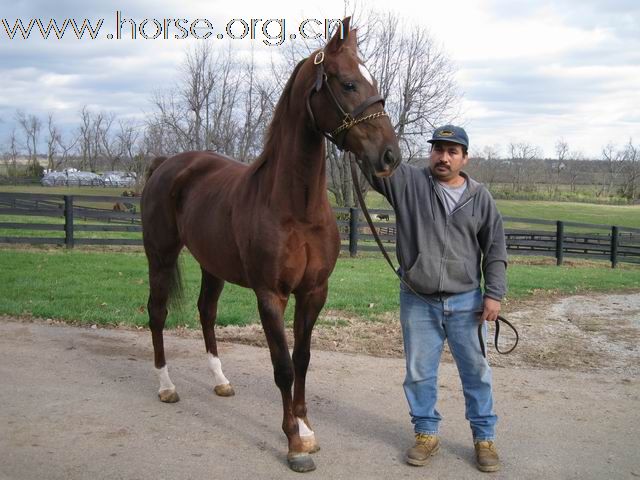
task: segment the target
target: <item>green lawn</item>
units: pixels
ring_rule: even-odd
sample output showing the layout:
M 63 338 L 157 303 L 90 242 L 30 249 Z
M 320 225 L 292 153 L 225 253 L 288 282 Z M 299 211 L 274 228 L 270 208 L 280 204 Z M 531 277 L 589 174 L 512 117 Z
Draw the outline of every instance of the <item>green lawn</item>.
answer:
M 622 226 L 640 228 L 640 205 L 603 205 L 580 203 L 564 202 L 497 200 L 497 205 L 503 216 L 508 216 L 587 223 Z
M 0 251 L 0 314 L 23 315 L 59 319 L 82 323 L 147 325 L 146 305 L 148 290 L 146 259 L 142 253 L 5 249 Z M 640 267 L 624 266 L 615 270 L 607 267 L 605 263 L 562 267 L 520 264 L 516 263 L 508 268 L 510 290 L 508 300 L 519 299 L 541 292 L 570 293 L 597 291 L 613 291 L 640 290 Z M 392 272 L 380 258 L 340 258 L 330 281 L 330 294 L 325 310 L 343 312 L 345 316 L 354 315 L 373 320 L 381 313 L 398 310 L 398 286 Z M 258 322 L 255 298 L 251 291 L 227 283 L 220 302 L 219 323 L 223 325 L 240 325 Z M 181 312 L 171 312 L 168 322 L 168 326 L 185 325 L 199 327 L 196 306 L 200 277 L 197 263 L 186 253 L 183 257 L 183 277 L 185 281 L 185 304 Z M 291 321 L 294 301 L 293 297 L 287 312 L 287 321 Z
M 580 223 L 587 223 L 622 226 L 640 228 L 640 205 L 616 205 L 594 204 L 571 202 L 504 200 L 496 200 L 497 206 L 503 216 L 568 221 Z M 369 192 L 366 199 L 368 208 L 391 209 L 385 198 L 376 192 Z
M 0 236 L 15 237 L 44 237 L 65 239 L 64 224 L 64 218 L 60 217 L 44 217 L 30 216 L 0 215 L 0 223 L 45 224 L 51 225 L 51 230 L 34 230 L 27 227 L 16 229 L 3 228 L 0 225 Z M 89 231 L 74 230 L 74 238 L 98 238 L 119 239 L 123 238 L 136 239 L 142 239 L 140 232 Z M 74 225 L 117 225 L 112 223 L 101 222 L 96 220 L 84 220 L 77 216 L 74 220 Z

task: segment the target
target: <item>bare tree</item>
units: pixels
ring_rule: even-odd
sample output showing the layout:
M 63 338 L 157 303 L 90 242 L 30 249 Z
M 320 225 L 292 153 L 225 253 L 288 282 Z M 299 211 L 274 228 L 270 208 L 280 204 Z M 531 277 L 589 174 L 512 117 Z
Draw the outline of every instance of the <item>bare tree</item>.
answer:
M 42 124 L 41 120 L 33 114 L 27 114 L 20 110 L 16 112 L 16 119 L 20 128 L 22 129 L 23 139 L 23 145 L 27 152 L 29 159 L 29 164 L 28 169 L 32 175 L 36 175 L 40 173 L 41 168 L 38 161 L 37 155 L 37 150 Z
M 163 132 L 163 136 L 154 136 L 154 149 L 163 148 L 162 154 L 171 155 L 182 151 L 191 150 L 191 134 L 188 130 L 188 116 L 184 109 L 178 107 L 179 103 L 176 91 L 167 91 L 163 92 L 157 91 L 152 94 L 152 102 L 155 109 L 149 121 L 148 126 L 155 132 Z
M 98 140 L 98 150 L 104 165 L 108 166 L 109 170 L 116 170 L 122 154 L 118 140 L 117 135 L 113 132 L 112 128 L 116 118 L 113 112 L 102 113 L 96 114 L 95 119 L 96 136 Z
M 241 95 L 243 99 L 241 106 L 243 110 L 240 116 L 242 125 L 240 129 L 236 157 L 239 161 L 249 162 L 260 153 L 262 140 L 276 101 L 273 83 L 260 79 L 257 74 L 254 53 L 252 49 L 250 59 L 244 66 L 244 74 L 243 78 L 244 90 Z
M 81 123 L 79 127 L 80 154 L 81 156 L 79 167 L 84 170 L 89 169 L 92 171 L 96 171 L 98 158 L 100 154 L 100 126 L 102 122 L 102 116 L 93 114 L 85 104 L 80 111 L 80 119 Z
M 566 161 L 569 155 L 569 144 L 563 139 L 559 139 L 555 145 L 555 149 L 557 158 L 557 162 L 554 164 L 553 173 L 554 173 L 552 185 L 556 194 L 559 190 L 561 173 L 566 167 Z
M 607 164 L 606 172 L 602 176 L 601 186 L 596 196 L 607 195 L 611 193 L 620 169 L 619 157 L 619 153 L 616 149 L 615 145 L 611 142 L 610 142 L 602 148 L 602 158 Z
M 152 100 L 155 110 L 152 124 L 160 125 L 173 140 L 174 147 L 164 154 L 178 153 L 177 151 L 210 149 L 233 156 L 240 142 L 240 125 L 238 111 L 241 100 L 240 90 L 242 85 L 241 76 L 243 63 L 236 59 L 230 47 L 225 51 L 215 51 L 212 43 L 202 42 L 193 49 L 186 52 L 179 82 L 175 87 L 164 92 L 156 92 Z M 251 108 L 255 106 L 255 97 L 252 92 Z M 251 85 L 256 85 L 252 80 Z
M 485 146 L 472 154 L 470 153 L 470 160 L 473 160 L 473 164 L 468 168 L 477 179 L 486 185 L 490 189 L 499 182 L 501 173 L 504 168 L 504 162 L 500 157 L 500 146 L 496 144 Z
M 489 161 L 500 159 L 500 147 L 497 143 L 492 145 L 487 145 L 482 148 L 482 154 L 485 159 Z
M 526 176 L 527 168 L 535 159 L 539 159 L 542 155 L 541 151 L 539 147 L 526 142 L 521 142 L 517 143 L 511 142 L 508 146 L 508 169 L 510 176 L 513 191 L 517 192 L 522 190 Z
M 585 158 L 582 152 L 578 151 L 571 151 L 568 155 L 568 160 L 566 164 L 565 173 L 568 179 L 570 186 L 570 191 L 575 194 L 576 191 L 576 185 L 579 177 L 583 173 L 580 164 Z
M 17 160 L 19 153 L 19 148 L 17 135 L 15 127 L 13 127 L 7 139 L 7 146 L 3 156 L 4 156 L 5 164 L 8 177 L 9 176 L 17 176 Z
M 55 170 L 56 166 L 54 160 L 57 153 L 57 149 L 59 145 L 60 137 L 60 133 L 57 126 L 55 125 L 52 112 L 47 115 L 47 135 L 46 139 L 47 149 L 47 168 L 51 171 Z
M 64 140 L 62 132 L 59 127 L 55 124 L 54 118 L 52 113 L 47 114 L 47 131 L 46 135 L 47 155 L 47 168 L 50 170 L 57 170 L 60 166 L 65 165 L 78 141 L 78 136 L 72 136 L 68 140 Z
M 146 158 L 147 157 L 155 157 L 170 154 L 174 151 L 175 146 L 172 133 L 168 127 L 162 122 L 157 121 L 157 119 L 150 119 L 146 124 L 144 128 L 142 142 L 142 150 Z
M 235 114 L 240 98 L 239 94 L 241 85 L 238 68 L 232 56 L 230 46 L 226 56 L 226 60 L 221 62 L 221 77 L 215 92 L 214 104 L 216 105 L 213 123 L 211 131 L 207 137 L 207 147 L 230 156 L 235 156 L 234 148 L 239 134 L 239 123 L 238 118 Z
M 628 142 L 620 152 L 619 157 L 622 163 L 621 171 L 622 173 L 621 192 L 623 196 L 631 200 L 635 200 L 636 198 L 640 198 L 640 153 L 637 146 L 633 144 L 632 138 Z
M 200 43 L 194 49 L 187 51 L 185 61 L 182 67 L 185 84 L 181 92 L 189 112 L 192 117 L 192 122 L 190 126 L 192 147 L 196 150 L 201 150 L 205 148 L 211 134 L 212 107 L 212 94 L 214 86 L 217 82 L 217 72 L 214 66 L 213 51 L 210 43 Z
M 146 157 L 140 142 L 140 138 L 142 133 L 140 128 L 131 120 L 118 121 L 118 129 L 115 135 L 116 140 L 120 154 L 120 159 L 125 170 L 136 174 L 136 178 L 140 178 L 143 174 L 146 167 Z

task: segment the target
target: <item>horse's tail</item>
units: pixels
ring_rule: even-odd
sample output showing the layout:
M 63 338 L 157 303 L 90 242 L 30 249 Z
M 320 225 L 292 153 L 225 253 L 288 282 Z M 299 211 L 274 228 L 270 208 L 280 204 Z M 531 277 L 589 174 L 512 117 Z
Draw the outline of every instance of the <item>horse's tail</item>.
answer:
M 181 270 L 180 257 L 178 257 L 172 270 L 169 286 L 169 305 L 177 310 L 182 310 L 184 302 L 184 293 Z
M 183 305 L 184 296 L 180 262 L 180 256 L 177 257 L 173 265 L 167 264 L 166 259 L 164 258 L 154 258 L 153 262 L 171 269 L 169 282 L 168 297 L 168 302 L 171 307 L 181 310 Z M 156 156 L 150 163 L 146 173 L 146 180 L 148 181 L 155 171 L 168 157 L 164 156 Z
M 156 169 L 168 158 L 165 156 L 158 156 L 153 159 L 150 164 L 148 170 L 147 168 L 146 179 L 148 180 Z

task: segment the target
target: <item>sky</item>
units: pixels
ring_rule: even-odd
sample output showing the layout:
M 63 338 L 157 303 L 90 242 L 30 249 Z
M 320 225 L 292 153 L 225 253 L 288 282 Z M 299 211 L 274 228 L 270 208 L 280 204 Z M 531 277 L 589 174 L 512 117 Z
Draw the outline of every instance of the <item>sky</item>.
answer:
M 557 140 L 567 141 L 570 149 L 590 158 L 600 158 L 602 147 L 611 142 L 620 147 L 631 139 L 637 144 L 640 138 L 640 0 L 459 0 L 455 2 L 424 0 L 417 2 L 367 0 L 365 8 L 396 12 L 408 27 L 415 25 L 426 28 L 447 54 L 457 70 L 456 79 L 461 94 L 459 122 L 469 134 L 472 149 L 495 145 L 503 156 L 509 143 L 526 142 L 540 147 L 546 157 L 554 158 Z M 267 60 L 274 46 L 266 46 L 259 30 L 263 20 L 285 18 L 288 32 L 304 19 L 341 18 L 345 10 L 344 1 L 326 0 L 321 2 L 271 1 L 222 2 L 217 0 L 130 0 L 125 3 L 77 0 L 15 0 L 10 3 L 4 0 L 0 13 L 0 151 L 6 139 L 17 109 L 45 117 L 49 112 L 69 130 L 77 124 L 78 112 L 84 104 L 95 110 L 111 111 L 123 118 L 142 119 L 151 109 L 151 94 L 174 83 L 187 46 L 204 40 L 171 38 L 183 32 L 174 28 L 167 39 L 106 38 L 107 33 L 116 31 L 116 12 L 139 23 L 148 18 L 145 33 L 149 38 L 157 31 L 153 19 L 162 24 L 164 18 L 209 19 L 215 32 L 224 31 L 224 24 L 233 19 L 260 19 L 257 38 L 232 41 L 235 48 L 248 49 L 254 46 L 260 58 Z M 12 29 L 17 18 L 27 25 L 33 17 L 48 23 L 51 17 L 61 26 L 65 19 L 90 19 L 94 26 L 104 18 L 98 39 L 75 40 L 68 31 L 63 40 L 42 38 L 36 25 L 28 39 L 8 38 L 5 23 Z M 239 37 L 242 24 L 236 21 L 234 34 Z

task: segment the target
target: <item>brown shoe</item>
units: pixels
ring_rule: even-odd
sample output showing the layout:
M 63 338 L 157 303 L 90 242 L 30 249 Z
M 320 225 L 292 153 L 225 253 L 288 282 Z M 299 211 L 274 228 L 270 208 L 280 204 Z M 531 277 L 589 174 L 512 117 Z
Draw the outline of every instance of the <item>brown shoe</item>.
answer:
M 479 441 L 475 443 L 476 465 L 479 470 L 485 472 L 497 472 L 500 468 L 500 463 L 498 453 L 493 441 Z
M 429 459 L 439 450 L 439 438 L 435 435 L 417 433 L 415 436 L 415 445 L 407 451 L 406 460 L 408 464 L 416 466 L 423 466 L 427 464 Z

